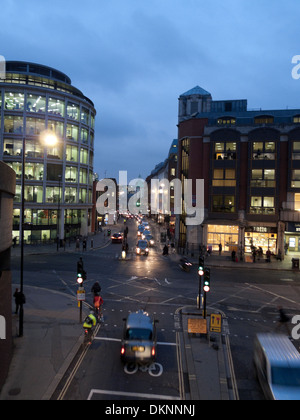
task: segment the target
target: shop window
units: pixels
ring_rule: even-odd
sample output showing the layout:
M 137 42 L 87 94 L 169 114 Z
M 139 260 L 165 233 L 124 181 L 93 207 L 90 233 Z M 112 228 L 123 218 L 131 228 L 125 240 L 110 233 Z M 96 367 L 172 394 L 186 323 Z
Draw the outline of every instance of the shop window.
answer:
M 273 188 L 276 186 L 275 175 L 275 169 L 253 169 L 251 175 L 251 187 L 266 187 Z
M 230 213 L 235 212 L 235 197 L 231 195 L 213 195 L 212 200 L 212 210 L 213 212 L 217 212 Z
M 213 186 L 226 187 L 234 187 L 236 186 L 236 182 L 235 169 L 214 169 L 213 174 L 213 179 L 212 184 Z
M 239 226 L 229 225 L 207 225 L 207 246 L 212 249 L 212 251 L 219 251 L 219 244 L 221 244 L 223 251 L 231 251 L 235 250 L 237 253 L 238 247 Z

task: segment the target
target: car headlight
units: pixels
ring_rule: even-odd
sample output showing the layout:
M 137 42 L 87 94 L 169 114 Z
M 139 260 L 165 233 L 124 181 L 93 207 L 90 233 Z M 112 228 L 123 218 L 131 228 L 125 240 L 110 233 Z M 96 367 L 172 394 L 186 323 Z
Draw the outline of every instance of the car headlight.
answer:
M 154 240 L 150 240 L 150 244 L 153 245 L 154 244 Z
M 144 250 L 147 252 L 149 252 L 149 249 L 147 248 Z
M 140 248 L 137 248 L 136 251 L 138 253 L 140 253 Z

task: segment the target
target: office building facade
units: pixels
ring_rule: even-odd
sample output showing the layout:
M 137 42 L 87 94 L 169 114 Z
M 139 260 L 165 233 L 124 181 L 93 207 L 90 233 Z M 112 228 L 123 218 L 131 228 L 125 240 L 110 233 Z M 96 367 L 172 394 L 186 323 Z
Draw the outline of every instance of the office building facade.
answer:
M 92 205 L 93 163 L 94 155 L 94 131 L 96 111 L 93 102 L 71 84 L 70 78 L 61 72 L 49 67 L 33 63 L 14 61 L 7 61 L 6 66 L 6 77 L 0 84 L 1 125 L 0 148 L 0 158 L 16 172 L 16 194 L 14 199 L 13 236 L 19 239 L 19 227 L 21 203 L 22 142 L 25 138 L 25 189 L 24 196 L 25 204 L 24 235 L 25 243 L 34 243 L 67 239 L 79 235 L 87 235 L 90 229 Z M 49 147 L 42 143 L 42 135 L 46 132 L 55 134 L 58 141 L 56 145 Z
M 275 254 L 280 250 L 283 256 L 285 247 L 292 251 L 300 252 L 300 109 L 270 110 L 259 110 L 251 111 L 247 109 L 247 100 L 235 100 L 213 101 L 211 94 L 197 86 L 179 97 L 178 134 L 178 176 L 182 179 L 204 179 L 204 220 L 200 226 L 186 226 L 184 215 L 179 216 L 176 225 L 176 237 L 179 247 L 198 248 L 200 244 L 206 245 L 213 250 L 218 250 L 220 243 L 224 251 L 250 252 L 252 247 L 261 248 L 265 253 L 268 249 Z

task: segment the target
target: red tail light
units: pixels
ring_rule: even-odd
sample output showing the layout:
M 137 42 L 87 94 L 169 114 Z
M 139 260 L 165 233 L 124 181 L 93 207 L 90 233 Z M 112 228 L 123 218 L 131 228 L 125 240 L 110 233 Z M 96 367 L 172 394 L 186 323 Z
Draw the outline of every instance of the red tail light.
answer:
M 156 351 L 155 347 L 152 347 L 151 355 L 154 357 L 156 353 Z

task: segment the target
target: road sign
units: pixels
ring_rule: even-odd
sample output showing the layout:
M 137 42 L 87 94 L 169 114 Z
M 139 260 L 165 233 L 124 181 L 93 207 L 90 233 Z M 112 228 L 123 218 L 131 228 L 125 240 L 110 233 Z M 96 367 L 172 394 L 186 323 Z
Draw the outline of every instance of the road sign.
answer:
M 221 314 L 211 314 L 210 317 L 210 332 L 220 332 L 221 334 L 222 322 L 222 318 Z
M 85 289 L 83 288 L 78 288 L 77 293 L 77 301 L 85 301 Z
M 192 319 L 188 319 L 188 333 L 197 334 L 207 334 L 207 323 L 206 319 L 198 318 L 190 318 Z

